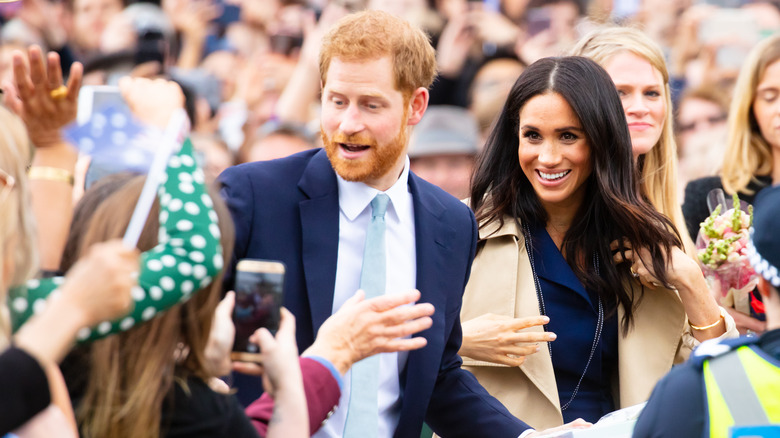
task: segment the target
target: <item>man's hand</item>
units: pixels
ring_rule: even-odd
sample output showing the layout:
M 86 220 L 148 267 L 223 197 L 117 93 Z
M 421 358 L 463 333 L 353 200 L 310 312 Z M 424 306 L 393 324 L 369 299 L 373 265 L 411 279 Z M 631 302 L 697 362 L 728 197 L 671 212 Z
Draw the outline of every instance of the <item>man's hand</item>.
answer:
M 428 341 L 422 337 L 405 338 L 431 327 L 434 308 L 429 302 L 407 306 L 420 298 L 420 291 L 414 290 L 403 293 L 389 294 L 365 300 L 363 291 L 358 291 L 355 295 L 345 302 L 343 306 L 323 323 L 313 344 L 305 351 L 304 355 L 322 357 L 330 361 L 342 375 L 356 362 L 370 356 L 380 353 L 415 350 L 424 347 Z

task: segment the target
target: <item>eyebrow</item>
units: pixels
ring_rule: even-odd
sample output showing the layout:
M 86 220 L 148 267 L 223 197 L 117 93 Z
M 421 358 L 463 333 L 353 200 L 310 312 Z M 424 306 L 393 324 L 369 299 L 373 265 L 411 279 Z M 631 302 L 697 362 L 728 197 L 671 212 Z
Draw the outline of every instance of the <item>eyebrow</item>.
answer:
M 584 129 L 580 127 L 574 126 L 566 126 L 564 127 L 558 128 L 554 130 L 555 132 L 576 131 L 584 132 Z M 539 131 L 539 128 L 536 127 L 531 125 L 524 125 L 519 128 L 521 129 L 534 130 Z
M 614 79 L 613 82 L 616 88 L 621 87 L 644 88 L 656 88 L 660 89 L 663 88 L 663 84 L 654 83 L 650 84 L 649 83 L 641 84 L 637 84 L 630 82 L 614 82 Z

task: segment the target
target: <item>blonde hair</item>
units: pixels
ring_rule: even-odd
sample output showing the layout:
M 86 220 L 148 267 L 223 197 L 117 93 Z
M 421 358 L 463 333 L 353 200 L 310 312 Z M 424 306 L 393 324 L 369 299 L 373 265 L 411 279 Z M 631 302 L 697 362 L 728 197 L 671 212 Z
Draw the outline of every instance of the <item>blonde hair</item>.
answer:
M 588 57 L 603 67 L 617 54 L 629 52 L 646 59 L 662 76 L 664 87 L 666 110 L 663 127 L 659 140 L 649 152 L 640 157 L 640 184 L 641 194 L 661 213 L 669 217 L 682 237 L 684 246 L 687 251 L 695 250 L 695 246 L 689 236 L 678 197 L 677 147 L 674 135 L 672 106 L 668 72 L 662 50 L 651 38 L 638 29 L 629 27 L 610 26 L 596 29 L 580 39 L 572 50 L 571 55 Z
M 435 52 L 426 33 L 402 19 L 385 12 L 376 10 L 370 10 L 348 15 L 340 20 L 324 37 L 319 59 L 319 65 L 322 84 L 326 83 L 329 66 L 332 59 L 337 58 L 347 62 L 373 60 L 389 55 L 392 59 L 395 88 L 407 97 L 419 87 L 429 88 L 436 76 L 436 65 Z
M 3 272 L 0 268 L 0 289 L 5 285 L 16 286 L 24 284 L 37 271 L 37 252 L 34 217 L 31 208 L 28 183 L 26 176 L 26 168 L 31 161 L 32 150 L 26 129 L 21 119 L 4 107 L 0 106 L 0 168 L 15 179 L 14 187 L 0 206 L 0 266 L 5 266 L 5 257 L 13 257 L 14 269 L 9 279 L 3 278 Z M 0 346 L 4 346 L 10 336 L 10 330 L 4 289 L 0 291 Z M 14 253 L 7 253 L 12 240 L 15 244 Z
M 729 110 L 728 125 L 728 134 L 721 176 L 723 187 L 727 192 L 753 194 L 752 190 L 748 189 L 748 184 L 758 175 L 768 175 L 772 170 L 772 150 L 761 134 L 753 109 L 757 86 L 767 67 L 780 59 L 780 35 L 776 35 L 762 41 L 752 49 L 741 69 L 734 90 L 733 99 Z
M 221 273 L 207 286 L 196 293 L 189 301 L 175 305 L 153 319 L 126 332 L 97 341 L 91 345 L 89 374 L 84 397 L 76 411 L 82 436 L 90 438 L 106 437 L 119 438 L 158 438 L 161 434 L 161 418 L 164 399 L 175 384 L 186 385 L 187 378 L 192 376 L 206 380 L 212 376 L 205 357 L 205 350 L 215 310 L 221 295 Z M 82 241 L 73 244 L 82 253 L 92 244 L 123 235 L 142 188 L 145 176 L 135 178 L 106 198 L 95 210 L 91 218 L 84 218 L 87 224 L 83 231 Z M 228 211 L 218 196 L 212 196 L 222 235 L 223 256 L 227 257 L 232 251 L 233 233 Z M 157 244 L 158 218 L 158 206 L 156 201 L 139 240 L 139 250 L 149 250 Z M 99 190 L 90 190 L 82 200 L 101 195 Z M 89 209 L 94 205 L 89 200 L 78 205 Z

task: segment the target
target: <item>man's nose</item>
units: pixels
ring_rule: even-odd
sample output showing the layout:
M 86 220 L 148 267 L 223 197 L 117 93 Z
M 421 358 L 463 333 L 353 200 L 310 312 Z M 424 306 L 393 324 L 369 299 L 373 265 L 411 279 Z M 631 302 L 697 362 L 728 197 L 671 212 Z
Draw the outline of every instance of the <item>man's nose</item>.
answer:
M 362 119 L 362 115 L 359 109 L 356 105 L 350 105 L 344 112 L 342 115 L 342 119 L 339 125 L 339 129 L 345 134 L 350 135 L 362 131 L 365 127 Z

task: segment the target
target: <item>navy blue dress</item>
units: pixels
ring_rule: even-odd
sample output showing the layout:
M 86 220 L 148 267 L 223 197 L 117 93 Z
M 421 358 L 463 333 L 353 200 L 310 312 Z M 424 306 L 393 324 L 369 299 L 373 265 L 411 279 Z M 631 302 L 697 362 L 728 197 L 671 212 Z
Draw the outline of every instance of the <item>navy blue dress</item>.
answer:
M 594 291 L 586 290 L 564 258 L 545 228 L 540 226 L 531 229 L 534 268 L 538 277 L 547 315 L 550 319 L 547 330 L 556 333 L 557 339 L 551 345 L 552 360 L 561 406 L 569 402 L 583 373 L 592 349 L 598 320 L 598 296 Z M 580 418 L 593 422 L 616 408 L 612 393 L 612 382 L 617 370 L 618 338 L 617 312 L 605 319 L 599 343 L 574 399 L 562 413 L 564 423 Z M 600 261 L 601 265 L 612 262 Z

